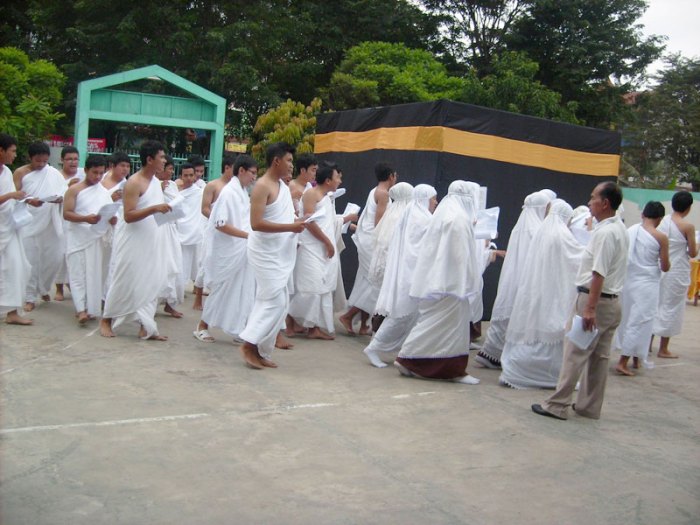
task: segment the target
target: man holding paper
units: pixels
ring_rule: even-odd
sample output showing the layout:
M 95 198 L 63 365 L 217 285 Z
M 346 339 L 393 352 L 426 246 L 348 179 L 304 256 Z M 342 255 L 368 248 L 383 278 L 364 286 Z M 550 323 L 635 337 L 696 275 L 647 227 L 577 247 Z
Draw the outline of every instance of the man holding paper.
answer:
M 584 252 L 575 282 L 578 293 L 575 305 L 575 314 L 581 318 L 582 327 L 585 332 L 598 330 L 591 343 L 582 349 L 573 343 L 569 335 L 565 341 L 562 366 L 555 392 L 542 404 L 532 404 L 532 410 L 537 414 L 563 420 L 568 419 L 568 410 L 576 385 L 580 377 L 580 388 L 573 409 L 579 415 L 595 419 L 599 419 L 605 390 L 612 339 L 621 319 L 621 307 L 618 297 L 622 289 L 627 268 L 628 238 L 625 226 L 616 212 L 622 201 L 622 193 L 619 187 L 610 181 L 596 185 L 589 202 L 591 213 L 598 223 Z
M 105 281 L 107 276 L 108 260 L 105 256 L 105 245 L 102 238 L 108 230 L 103 227 L 105 217 L 99 215 L 110 209 L 116 213 L 109 191 L 101 183 L 105 167 L 104 157 L 93 155 L 85 161 L 85 177 L 82 181 L 71 186 L 65 194 L 63 210 L 63 219 L 67 221 L 66 236 L 66 253 L 71 290 L 74 305 L 78 318 L 78 323 L 82 325 L 100 315 Z M 112 216 L 107 226 L 116 224 L 116 217 Z

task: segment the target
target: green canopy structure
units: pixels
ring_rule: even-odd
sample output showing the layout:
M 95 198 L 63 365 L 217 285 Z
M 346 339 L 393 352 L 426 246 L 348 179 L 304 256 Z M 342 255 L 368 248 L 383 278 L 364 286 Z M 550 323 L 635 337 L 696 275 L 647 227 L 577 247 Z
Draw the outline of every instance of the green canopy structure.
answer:
M 201 129 L 211 131 L 209 179 L 219 177 L 221 172 L 221 164 L 224 145 L 224 130 L 226 103 L 225 99 L 157 65 L 152 65 L 81 82 L 78 86 L 77 103 L 75 122 L 75 144 L 82 159 L 87 153 L 88 137 L 90 120 L 100 120 L 166 127 Z M 175 86 L 185 92 L 191 94 L 193 98 L 171 96 L 112 89 L 116 86 L 139 80 L 158 78 Z

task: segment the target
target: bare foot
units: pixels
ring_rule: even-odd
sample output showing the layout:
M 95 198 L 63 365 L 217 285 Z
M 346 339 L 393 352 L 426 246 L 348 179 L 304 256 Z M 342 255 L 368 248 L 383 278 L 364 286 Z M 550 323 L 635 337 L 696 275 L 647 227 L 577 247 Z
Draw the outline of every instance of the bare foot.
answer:
M 671 354 L 673 353 L 667 351 L 663 352 L 659 351 L 656 355 L 660 358 L 674 359 L 678 359 L 680 355 L 675 354 Z
M 245 341 L 240 347 L 240 349 L 247 366 L 253 369 L 259 370 L 263 369 L 265 365 L 263 364 L 256 347 Z
M 54 296 L 54 300 L 59 302 L 64 301 L 64 296 L 62 292 L 58 292 L 58 290 Z
M 270 360 L 260 357 L 260 363 L 265 367 L 273 368 L 277 368 L 278 366 L 276 363 Z
M 143 326 L 142 325 L 139 331 L 138 336 L 140 339 L 158 341 L 167 341 L 169 337 L 165 336 L 157 335 L 153 335 L 149 337 L 146 337 L 147 333 Z
M 359 330 L 358 333 L 358 334 L 362 336 L 367 335 L 371 335 L 371 330 L 369 326 L 367 325 L 361 325 Z
M 307 334 L 307 338 L 311 339 L 334 340 L 335 336 L 331 334 L 327 334 L 325 333 L 317 327 L 313 327 L 315 328 L 310 329 Z
M 196 296 L 193 305 L 193 310 L 197 310 L 202 311 L 203 309 L 202 298 L 198 296 Z
M 615 366 L 615 370 L 619 375 L 631 377 L 635 376 L 636 375 L 632 372 L 625 366 L 619 364 Z
M 41 297 L 44 302 L 50 302 L 51 300 L 51 299 L 50 295 L 46 294 L 47 295 L 42 295 L 42 297 Z
M 165 312 L 169 314 L 173 317 L 178 319 L 183 317 L 183 313 L 176 310 L 173 307 L 166 303 L 166 305 L 164 309 Z
M 35 308 L 35 303 L 33 302 L 26 302 L 24 306 L 24 311 L 26 312 L 30 312 L 34 310 Z
M 16 310 L 7 313 L 5 321 L 6 324 L 27 326 L 33 324 L 33 320 L 24 318 L 20 316 Z
M 280 334 L 278 334 L 275 342 L 275 346 L 276 348 L 285 349 L 289 349 L 293 348 L 294 345 L 285 338 Z
M 100 332 L 101 336 L 106 337 L 112 338 L 117 336 L 112 330 L 111 325 L 111 319 L 103 318 L 100 322 Z
M 347 333 L 347 335 L 353 336 L 357 335 L 354 331 L 352 324 L 352 319 L 348 319 L 348 318 L 344 316 L 339 316 L 339 320 L 341 324 L 345 329 Z
M 632 368 L 637 369 L 641 368 L 640 367 L 639 357 L 633 357 L 633 361 Z
M 89 317 L 86 311 L 84 311 L 77 314 L 78 322 L 80 325 L 84 325 L 88 322 L 89 318 Z

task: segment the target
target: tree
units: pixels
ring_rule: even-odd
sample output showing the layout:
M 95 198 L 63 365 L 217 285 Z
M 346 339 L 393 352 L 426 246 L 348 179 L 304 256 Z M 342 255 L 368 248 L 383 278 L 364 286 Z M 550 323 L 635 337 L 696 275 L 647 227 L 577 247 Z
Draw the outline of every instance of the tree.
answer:
M 700 187 L 700 58 L 688 59 L 677 56 L 667 58 L 668 66 L 657 77 L 658 83 L 654 88 L 642 94 L 638 97 L 629 122 L 623 131 L 625 157 L 638 174 L 632 184 L 642 185 L 680 181 L 690 182 L 696 192 Z M 665 174 L 665 178 L 660 178 L 661 173 Z
M 53 64 L 43 60 L 31 61 L 25 53 L 13 47 L 0 48 L 0 129 L 16 137 L 20 152 L 24 152 L 30 142 L 44 138 L 54 130 L 55 124 L 62 115 L 54 110 L 62 100 L 62 89 L 66 79 Z M 17 159 L 24 160 L 21 154 Z
M 524 51 L 540 66 L 537 77 L 544 85 L 560 93 L 565 102 L 575 101 L 579 104 L 578 117 L 587 125 L 608 128 L 620 121 L 625 110 L 622 95 L 630 91 L 643 77 L 646 66 L 659 57 L 662 50 L 662 38 L 657 36 L 644 37 L 641 32 L 642 26 L 637 22 L 647 7 L 645 0 L 570 0 L 563 2 L 556 0 L 531 0 L 527 13 L 515 22 L 506 40 L 509 49 Z
M 288 100 L 259 117 L 253 130 L 253 140 L 252 153 L 261 167 L 266 164 L 265 155 L 266 149 L 269 144 L 277 142 L 286 142 L 295 147 L 298 153 L 312 153 L 314 149 L 314 138 L 316 123 L 316 116 L 321 112 L 322 102 L 320 98 L 314 98 L 308 106 L 301 103 Z

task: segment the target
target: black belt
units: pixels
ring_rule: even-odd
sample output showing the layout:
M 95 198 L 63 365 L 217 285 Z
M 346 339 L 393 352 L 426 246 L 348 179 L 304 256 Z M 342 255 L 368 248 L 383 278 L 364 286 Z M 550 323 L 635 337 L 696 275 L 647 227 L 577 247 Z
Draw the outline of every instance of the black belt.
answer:
M 601 291 L 600 295 L 601 297 L 609 299 L 615 299 L 619 296 L 615 294 L 602 293 Z M 591 292 L 588 288 L 582 286 L 578 286 L 577 289 L 578 292 L 588 294 Z

